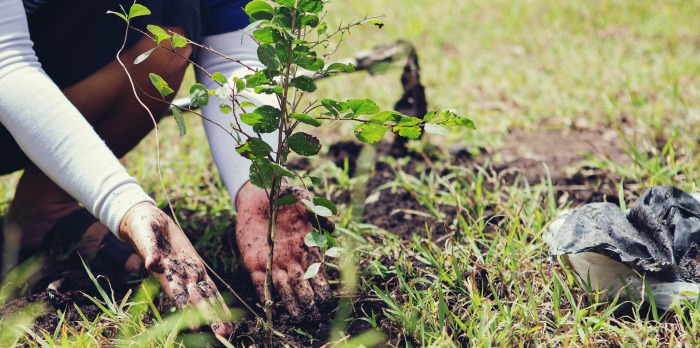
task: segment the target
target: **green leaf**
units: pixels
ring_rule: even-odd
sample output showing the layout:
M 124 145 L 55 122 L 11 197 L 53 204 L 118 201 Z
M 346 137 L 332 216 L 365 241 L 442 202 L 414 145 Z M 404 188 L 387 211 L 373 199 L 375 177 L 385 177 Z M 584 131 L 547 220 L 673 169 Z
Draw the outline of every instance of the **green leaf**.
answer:
M 190 91 L 190 98 L 191 102 L 190 107 L 195 108 L 200 106 L 204 106 L 208 105 L 209 100 L 209 96 L 207 88 L 203 84 L 199 83 L 196 83 L 191 86 Z
M 325 247 L 327 244 L 327 239 L 324 234 L 314 230 L 314 231 L 310 232 L 306 235 L 304 239 L 305 245 L 309 246 L 310 247 Z
M 311 201 L 304 199 L 302 199 L 302 201 L 309 211 L 319 216 L 326 217 L 331 216 L 333 215 L 332 211 L 328 208 L 324 206 L 318 205 L 316 205 Z
M 303 12 L 307 12 L 315 14 L 320 12 L 323 8 L 323 2 L 320 0 L 300 0 L 299 5 L 299 9 Z
M 315 137 L 309 134 L 301 132 L 299 132 L 290 136 L 287 141 L 289 146 L 292 150 L 300 155 L 305 156 L 312 156 L 316 154 L 320 151 L 321 147 L 320 141 Z
M 151 11 L 145 6 L 140 4 L 135 3 L 130 7 L 129 14 L 129 19 L 133 19 L 133 18 L 141 16 L 150 15 Z
M 303 278 L 306 279 L 310 279 L 315 277 L 318 273 L 320 269 L 321 263 L 314 263 L 310 265 L 305 273 Z
M 246 108 L 255 108 L 256 106 L 256 105 L 249 101 L 243 101 L 240 103 L 240 107 L 245 109 Z
M 317 58 L 317 53 L 311 50 L 307 45 L 300 44 L 294 48 L 292 52 L 293 62 L 303 68 L 312 71 L 318 71 L 324 68 L 324 63 L 323 59 Z
M 293 11 L 291 7 L 281 6 L 274 9 L 273 13 L 275 17 L 270 21 L 274 24 L 286 29 L 291 29 L 293 20 Z M 300 28 L 300 23 L 296 22 L 296 29 Z
M 314 14 L 306 14 L 308 15 L 303 15 L 301 18 L 301 25 L 303 26 L 307 26 L 311 28 L 314 28 L 318 26 L 320 21 L 318 16 Z
M 331 63 L 325 70 L 328 72 L 342 72 L 351 73 L 355 71 L 354 65 L 350 63 L 346 64 L 340 63 Z
M 240 154 L 244 157 L 252 160 L 257 159 L 266 158 L 273 150 L 271 146 L 264 141 L 258 138 L 249 138 L 246 142 L 236 147 L 236 152 Z
M 220 111 L 224 114 L 227 114 L 232 112 L 232 108 L 230 105 L 226 104 L 220 104 L 219 107 Z
M 292 119 L 294 119 L 298 120 L 302 123 L 303 123 L 316 127 L 322 125 L 322 122 L 313 117 L 306 114 L 296 113 L 292 113 L 292 114 L 288 116 Z
M 428 123 L 424 126 L 426 134 L 427 133 L 443 135 L 449 135 L 449 132 L 447 128 L 441 125 L 429 123 Z
M 246 82 L 240 78 L 236 77 L 233 77 L 233 81 L 235 85 L 236 89 L 236 92 L 239 93 L 244 89 L 246 88 Z
M 256 41 L 260 44 L 269 43 L 274 43 L 275 41 L 273 33 L 277 30 L 273 28 L 268 26 L 269 27 L 260 28 L 254 31 L 253 33 L 253 37 L 255 41 Z
M 177 48 L 181 48 L 186 47 L 188 43 L 186 39 L 180 35 L 176 33 L 174 33 L 172 37 L 172 43 L 173 47 Z
M 285 194 L 287 195 L 282 196 L 277 199 L 276 204 L 278 206 L 287 205 L 291 205 L 297 203 L 298 201 L 297 197 L 293 194 Z
M 437 124 L 447 126 L 459 126 L 464 127 L 470 129 L 475 129 L 475 125 L 470 119 L 459 116 L 455 111 L 451 110 L 437 110 L 429 112 L 425 115 L 423 119 L 427 123 Z
M 378 20 L 371 20 L 368 22 L 376 26 L 380 29 L 384 26 L 384 23 Z
M 326 250 L 327 251 L 323 254 L 325 255 L 332 258 L 337 258 L 345 251 L 343 248 L 339 247 L 333 247 Z
M 159 91 L 163 98 L 170 94 L 174 92 L 168 85 L 167 82 L 158 75 L 153 73 L 149 73 L 149 76 L 155 88 Z
M 415 117 L 399 114 L 398 117 L 397 125 L 402 126 L 413 126 L 417 125 L 421 123 L 421 119 Z
M 335 204 L 331 201 L 327 199 L 320 197 L 314 197 L 313 199 L 313 203 L 318 206 L 322 206 L 327 208 L 331 211 L 333 215 L 337 215 L 337 208 Z
M 321 102 L 322 106 L 327 109 L 330 114 L 336 117 L 340 117 L 343 114 L 348 111 L 348 104 L 344 102 L 339 102 L 334 100 L 328 99 L 323 99 Z
M 262 44 L 258 47 L 257 52 L 258 57 L 259 61 L 265 65 L 269 69 L 278 69 L 280 66 L 280 62 L 278 59 L 277 51 L 275 45 L 267 43 L 268 44 Z
M 281 111 L 277 108 L 268 105 L 264 105 L 257 108 L 252 113 L 244 113 L 240 115 L 241 121 L 253 127 L 254 132 L 259 133 L 270 133 L 274 131 L 278 128 L 281 115 Z
M 371 123 L 382 124 L 389 123 L 393 124 L 397 123 L 400 118 L 400 113 L 394 111 L 390 111 L 381 111 L 370 116 L 368 120 Z
M 213 94 L 220 100 L 231 100 L 232 98 L 232 92 L 229 86 L 221 86 L 216 89 Z M 211 89 L 207 92 L 212 95 L 212 93 Z
M 316 84 L 314 82 L 310 77 L 306 76 L 298 76 L 293 78 L 290 82 L 291 86 L 303 91 L 308 92 L 314 92 L 317 88 Z
M 254 92 L 257 94 L 276 94 L 281 95 L 283 94 L 283 90 L 281 86 L 277 85 L 264 85 L 262 86 L 258 86 L 254 88 Z
M 113 11 L 109 11 L 105 12 L 108 14 L 112 14 L 116 15 L 121 18 L 126 22 L 128 22 L 127 16 L 125 14 Z
M 418 126 L 394 126 L 393 128 L 393 132 L 398 135 L 404 137 L 411 139 L 418 139 L 421 135 L 422 131 L 420 127 Z
M 358 140 L 368 143 L 373 144 L 379 142 L 384 136 L 389 126 L 373 123 L 363 123 L 355 128 L 354 132 Z
M 320 178 L 313 176 L 311 176 L 307 175 L 306 177 L 311 181 L 312 185 L 316 186 L 320 186 L 322 185 L 322 181 Z
M 184 136 L 186 133 L 186 127 L 184 119 L 184 116 L 182 112 L 179 108 L 175 107 L 173 107 L 172 112 L 177 125 L 180 137 Z
M 247 4 L 244 9 L 245 13 L 248 14 L 252 21 L 263 20 L 269 20 L 273 18 L 273 8 L 269 4 L 264 1 L 255 0 Z
M 149 57 L 151 53 L 155 50 L 156 47 L 153 48 L 139 55 L 134 61 L 134 63 L 135 65 L 140 63 Z
M 280 4 L 284 6 L 291 7 L 293 7 L 295 4 L 295 0 L 272 0 L 275 2 Z
M 219 72 L 216 72 L 211 76 L 212 80 L 213 80 L 221 85 L 223 85 L 227 83 L 228 82 L 226 78 L 223 74 Z
M 271 81 L 268 78 L 265 73 L 265 70 L 261 70 L 254 73 L 255 74 L 248 75 L 245 77 L 246 81 L 246 86 L 249 88 L 254 88 L 258 86 L 266 84 L 270 84 Z
M 352 99 L 347 101 L 348 107 L 352 110 L 355 117 L 361 115 L 369 115 L 374 114 L 380 111 L 379 107 L 378 107 L 374 101 L 367 99 Z
M 273 182 L 273 174 L 278 179 L 284 176 L 289 177 L 294 176 L 294 173 L 273 162 L 266 158 L 254 159 L 249 169 L 249 175 L 251 183 L 257 187 L 265 189 L 271 189 Z
M 149 24 L 148 26 L 147 24 L 147 30 L 152 33 L 155 37 L 155 40 L 159 45 L 161 41 L 165 40 L 169 40 L 171 37 L 165 30 L 158 26 Z
M 317 34 L 320 35 L 321 35 L 327 32 L 327 26 L 326 22 L 321 22 L 317 29 Z

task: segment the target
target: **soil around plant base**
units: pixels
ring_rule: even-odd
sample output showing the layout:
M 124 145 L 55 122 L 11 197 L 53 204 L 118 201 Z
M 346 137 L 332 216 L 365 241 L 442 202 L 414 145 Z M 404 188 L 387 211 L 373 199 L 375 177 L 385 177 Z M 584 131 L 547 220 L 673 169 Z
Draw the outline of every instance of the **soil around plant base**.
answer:
M 575 206 L 596 201 L 607 201 L 617 203 L 620 177 L 602 170 L 581 165 L 586 153 L 621 163 L 629 163 L 629 159 L 622 149 L 625 145 L 616 137 L 616 133 L 600 129 L 561 129 L 533 132 L 514 131 L 505 139 L 503 148 L 473 158 L 468 150 L 453 151 L 448 163 L 476 170 L 487 162 L 491 164 L 484 169 L 492 173 L 492 184 L 512 185 L 517 180 L 527 180 L 530 184 L 541 183 L 551 177 L 557 203 L 560 207 L 568 202 Z M 435 240 L 452 232 L 452 223 L 457 213 L 454 207 L 436 206 L 441 215 L 438 219 L 419 199 L 415 193 L 401 187 L 378 189 L 396 178 L 395 168 L 381 161 L 376 166 L 374 174 L 367 183 L 367 195 L 373 197 L 365 203 L 363 222 L 373 224 L 408 241 L 415 232 L 424 236 L 427 227 Z M 34 329 L 54 333 L 61 320 L 58 310 L 66 313 L 64 323 L 74 325 L 82 319 L 73 306 L 78 306 L 88 320 L 93 320 L 102 312 L 87 296 L 98 298 L 99 294 L 79 261 L 73 258 L 65 260 L 50 260 L 42 270 L 41 275 L 27 294 L 5 306 L 0 313 L 4 315 L 15 312 L 36 301 L 46 302 L 50 309 L 36 321 Z M 217 246 L 216 250 L 199 250 L 222 277 L 224 282 L 216 280 L 222 292 L 227 292 L 225 284 L 230 285 L 259 314 L 263 312 L 255 305 L 257 299 L 249 276 L 243 267 L 221 266 L 236 261 L 235 227 L 229 226 Z M 301 324 L 292 322 L 283 308 L 277 306 L 275 328 L 286 335 L 290 344 L 302 347 L 322 345 L 329 334 L 332 315 L 322 322 Z M 104 288 L 114 290 L 114 299 L 121 300 L 131 288 L 139 283 L 139 278 L 131 278 L 115 270 L 109 264 L 92 268 L 94 274 L 101 274 L 100 283 Z M 382 330 L 391 331 L 391 323 L 382 315 L 383 303 L 369 294 L 360 294 L 353 303 L 353 312 L 356 317 L 375 312 Z M 253 314 L 249 312 L 247 318 L 236 324 L 236 344 L 247 345 L 263 342 L 265 337 Z M 335 144 L 330 148 L 328 157 L 341 167 L 347 162 L 354 169 L 363 146 L 359 144 L 352 142 Z M 397 157 L 413 156 L 401 170 L 416 176 L 426 170 L 425 157 L 395 149 L 388 144 L 377 151 Z M 207 226 L 213 223 L 210 216 L 190 216 L 188 211 L 180 211 L 192 226 Z M 356 335 L 372 327 L 367 322 L 357 320 L 351 323 L 347 332 Z M 484 288 L 497 280 L 487 278 L 486 272 L 477 272 L 471 276 Z M 63 282 L 58 291 L 47 289 L 48 284 L 62 278 Z M 187 230 L 194 241 L 203 235 L 203 230 Z M 633 188 L 624 194 L 630 198 L 640 193 Z M 169 306 L 162 295 L 158 300 L 164 310 Z M 490 223 L 498 225 L 498 218 L 492 218 Z M 231 306 L 242 307 L 236 300 Z M 492 209 L 485 214 L 497 215 Z M 298 162 L 303 166 L 309 163 Z

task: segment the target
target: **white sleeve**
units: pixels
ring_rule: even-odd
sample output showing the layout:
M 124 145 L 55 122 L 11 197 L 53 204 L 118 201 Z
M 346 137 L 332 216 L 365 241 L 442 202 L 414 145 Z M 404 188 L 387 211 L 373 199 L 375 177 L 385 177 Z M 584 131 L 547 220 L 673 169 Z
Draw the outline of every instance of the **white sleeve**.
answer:
M 154 202 L 137 183 L 135 179 L 129 176 L 116 158 L 80 113 L 65 97 L 60 90 L 42 70 L 33 50 L 29 34 L 22 0 L 0 0 L 0 121 L 10 132 L 28 157 L 58 185 L 81 203 L 106 226 L 119 237 L 118 229 L 122 219 L 130 208 L 140 202 Z
M 227 188 L 234 207 L 236 206 L 236 196 L 241 187 L 248 181 L 251 161 L 239 155 L 235 150 L 237 144 L 231 136 L 216 125 L 205 120 L 203 124 L 207 135 L 213 157 L 222 178 Z M 211 47 L 229 57 L 236 59 L 253 68 L 264 68 L 257 58 L 257 44 L 249 35 L 240 30 L 232 32 L 203 37 L 202 44 L 207 47 Z M 210 73 L 219 72 L 230 79 L 236 76 L 240 78 L 252 73 L 248 68 L 205 50 L 197 52 L 197 63 Z M 213 98 L 207 106 L 202 107 L 203 115 L 230 130 L 230 125 L 234 120 L 232 114 L 223 114 L 219 108 L 219 104 L 228 102 Z M 239 94 L 240 101 L 249 101 L 257 106 L 268 105 L 279 107 L 278 99 L 274 95 L 258 94 L 248 91 L 244 91 Z M 217 89 L 219 85 L 201 71 L 196 70 L 197 81 L 203 84 L 209 89 Z M 264 141 L 275 150 L 278 144 L 278 132 L 261 134 Z M 252 127 L 241 123 L 242 127 L 246 133 L 253 134 Z M 235 112 L 240 115 L 241 110 Z

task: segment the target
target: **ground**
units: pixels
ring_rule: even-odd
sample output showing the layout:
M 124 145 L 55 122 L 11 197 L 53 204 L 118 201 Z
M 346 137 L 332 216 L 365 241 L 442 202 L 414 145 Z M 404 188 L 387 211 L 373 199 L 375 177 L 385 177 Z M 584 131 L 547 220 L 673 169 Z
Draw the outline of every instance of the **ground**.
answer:
M 385 28 L 367 27 L 355 31 L 336 56 L 348 55 L 359 49 L 404 38 L 417 45 L 429 107 L 451 107 L 475 121 L 478 130 L 410 142 L 406 151 L 389 156 L 391 139 L 371 150 L 353 143 L 350 130 L 340 127 L 321 129 L 325 153 L 320 159 L 295 159 L 295 166 L 323 178 L 323 185 L 312 190 L 339 203 L 336 238 L 350 251 L 354 262 L 329 271 L 340 306 L 322 323 L 292 323 L 278 307 L 276 326 L 293 346 L 320 346 L 379 329 L 378 346 L 516 346 L 695 346 L 699 345 L 700 301 L 662 314 L 635 304 L 601 304 L 578 287 L 564 267 L 548 257 L 541 229 L 563 209 L 599 200 L 629 204 L 649 186 L 666 184 L 697 192 L 698 174 L 699 94 L 700 6 L 693 2 L 671 1 L 644 2 L 632 1 L 441 1 L 373 2 L 371 9 L 361 0 L 333 3 L 330 20 L 384 13 Z M 8 326 L 28 303 L 46 302 L 49 310 L 36 321 L 23 336 L 32 345 L 62 340 L 80 347 L 137 341 L 160 345 L 185 340 L 187 346 L 198 346 L 207 333 L 170 334 L 168 303 L 161 294 L 144 301 L 141 281 L 110 272 L 98 281 L 107 292 L 107 300 L 95 287 L 79 261 L 73 259 L 46 267 L 32 293 L 6 304 L 2 314 Z M 179 138 L 173 120 L 162 121 L 164 180 L 181 223 L 207 262 L 224 278 L 219 284 L 232 307 L 243 308 L 223 284 L 229 284 L 259 315 L 251 285 L 237 258 L 231 232 L 235 216 L 207 152 L 198 120 L 189 117 L 187 136 Z M 370 96 L 389 109 L 401 94 L 398 68 L 376 77 L 362 73 L 336 77 L 320 83 L 318 92 L 338 100 Z M 154 142 L 150 138 L 124 160 L 130 171 L 164 204 L 154 164 Z M 241 311 L 247 316 L 237 327 L 238 345 L 261 344 L 262 334 L 251 312 Z M 15 177 L 1 178 L 0 201 L 9 202 Z M 66 277 L 60 292 L 44 290 L 50 281 Z M 114 310 L 107 304 L 113 289 Z

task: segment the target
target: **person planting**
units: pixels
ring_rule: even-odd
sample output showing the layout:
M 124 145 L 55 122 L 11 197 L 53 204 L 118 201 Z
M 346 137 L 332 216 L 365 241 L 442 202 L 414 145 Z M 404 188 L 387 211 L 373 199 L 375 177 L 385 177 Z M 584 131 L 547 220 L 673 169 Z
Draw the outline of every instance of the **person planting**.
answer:
M 172 50 L 158 49 L 138 65 L 133 63 L 139 55 L 157 46 L 152 38 L 130 33 L 124 41 L 124 23 L 115 16 L 104 16 L 107 11 L 130 6 L 132 2 L 115 0 L 109 1 L 0 0 L 0 131 L 0 175 L 24 169 L 4 224 L 6 249 L 16 252 L 4 254 L 7 262 L 13 255 L 23 258 L 36 251 L 47 235 L 56 235 L 65 240 L 77 236 L 79 253 L 103 258 L 131 273 L 145 267 L 157 278 L 170 298 L 179 309 L 190 304 L 202 309 L 209 317 L 213 331 L 224 336 L 231 333 L 232 325 L 217 318 L 228 311 L 197 253 L 178 226 L 163 213 L 117 160 L 135 147 L 153 127 L 152 114 L 156 119 L 167 110 L 168 105 L 144 92 L 151 84 L 149 73 L 156 73 L 175 89 L 179 86 L 189 63 L 183 57 L 191 57 L 206 70 L 218 71 L 229 78 L 250 73 L 249 67 L 258 67 L 255 42 L 240 30 L 249 23 L 242 8 L 248 1 L 195 0 L 143 1 L 152 14 L 130 22 L 133 27 L 143 30 L 148 22 L 240 59 L 241 64 L 202 50 L 194 51 L 190 45 Z M 231 151 L 233 139 L 213 123 L 204 123 L 214 159 L 235 206 L 239 211 L 236 235 L 243 259 L 261 296 L 266 266 L 267 242 L 265 236 L 267 195 L 248 182 L 249 160 Z M 331 291 L 321 272 L 310 281 L 302 278 L 304 268 L 320 257 L 318 251 L 303 244 L 303 237 L 313 229 L 303 204 L 299 203 L 280 210 L 272 281 L 294 318 L 318 318 L 318 306 L 330 299 Z M 256 105 L 275 104 L 276 99 L 251 93 L 245 97 Z M 209 120 L 219 120 L 224 116 L 216 106 L 207 106 L 201 111 Z M 123 45 L 120 60 L 124 62 L 128 75 L 115 56 Z M 277 137 L 272 132 L 264 139 L 274 145 Z M 131 87 L 131 78 L 137 87 L 139 99 L 135 97 Z

